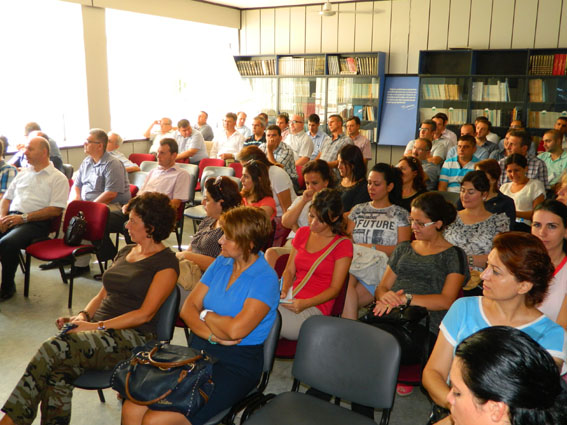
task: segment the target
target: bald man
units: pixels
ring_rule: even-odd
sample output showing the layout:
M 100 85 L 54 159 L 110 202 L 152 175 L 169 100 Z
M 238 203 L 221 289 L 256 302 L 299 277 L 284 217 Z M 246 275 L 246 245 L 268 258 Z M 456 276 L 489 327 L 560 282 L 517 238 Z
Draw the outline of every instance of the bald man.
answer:
M 56 169 L 50 160 L 50 147 L 48 141 L 41 137 L 34 137 L 28 141 L 24 153 L 30 166 L 18 173 L 8 188 L 0 204 L 0 259 L 2 266 L 2 280 L 0 290 L 0 300 L 10 299 L 16 291 L 14 280 L 19 261 L 18 256 L 21 249 L 25 249 L 35 239 L 48 236 L 52 219 L 62 214 L 66 204 L 69 186 L 66 176 Z

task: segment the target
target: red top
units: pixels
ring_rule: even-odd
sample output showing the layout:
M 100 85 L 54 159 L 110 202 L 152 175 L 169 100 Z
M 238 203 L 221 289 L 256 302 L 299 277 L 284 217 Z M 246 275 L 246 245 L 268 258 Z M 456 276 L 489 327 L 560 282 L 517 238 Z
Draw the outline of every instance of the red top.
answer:
M 269 220 L 273 220 L 276 215 L 277 211 L 275 201 L 272 197 L 267 196 L 269 197 L 265 197 L 259 201 L 254 203 L 250 203 L 250 205 L 247 201 L 246 198 L 242 198 L 243 204 L 245 206 L 251 206 L 258 207 L 267 206 L 272 208 L 273 212 Z
M 309 281 L 297 295 L 296 298 L 301 299 L 307 299 L 315 296 L 319 294 L 330 287 L 333 275 L 335 261 L 345 257 L 352 258 L 353 252 L 353 246 L 351 241 L 347 239 L 339 243 L 333 250 L 319 265 L 315 270 Z M 295 288 L 302 280 L 313 264 L 328 248 L 339 236 L 338 235 L 326 246 L 322 250 L 312 253 L 307 252 L 305 248 L 310 232 L 309 227 L 302 227 L 297 232 L 292 242 L 293 246 L 296 250 L 295 260 L 296 274 L 293 286 Z M 322 304 L 315 306 L 325 315 L 329 315 L 336 300 L 332 299 Z

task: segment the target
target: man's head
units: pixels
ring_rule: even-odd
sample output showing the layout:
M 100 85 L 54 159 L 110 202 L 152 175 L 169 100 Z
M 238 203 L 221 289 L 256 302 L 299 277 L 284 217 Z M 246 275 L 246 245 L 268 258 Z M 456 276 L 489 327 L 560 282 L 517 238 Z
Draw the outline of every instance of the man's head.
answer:
M 172 129 L 172 120 L 169 118 L 165 117 L 161 119 L 159 123 L 160 125 L 161 132 L 164 134 L 168 132 Z
M 436 124 L 437 128 L 437 132 L 440 134 L 444 132 L 448 121 L 448 117 L 445 113 L 439 112 L 432 117 L 432 119 Z
M 197 119 L 197 124 L 200 126 L 202 126 L 206 124 L 207 123 L 208 115 L 205 111 L 201 111 L 198 116 Z
M 334 114 L 329 116 L 328 121 L 328 127 L 332 134 L 341 134 L 342 132 L 343 120 L 341 116 L 337 114 Z
M 555 130 L 559 131 L 562 135 L 566 135 L 567 133 L 567 117 L 559 117 L 556 121 L 554 127 Z
M 419 137 L 422 138 L 426 138 L 432 141 L 435 140 L 435 133 L 437 129 L 436 123 L 434 121 L 430 120 L 426 120 L 421 123 L 419 130 Z
M 520 120 L 512 120 L 510 124 L 510 129 L 523 129 L 525 128 L 523 122 Z
M 225 118 L 223 122 L 224 129 L 232 134 L 235 130 L 237 118 L 237 115 L 233 113 L 230 112 L 225 115 Z
M 460 136 L 458 140 L 457 147 L 457 155 L 460 161 L 467 163 L 471 160 L 475 152 L 477 147 L 475 138 L 469 135 Z
M 546 151 L 551 153 L 558 154 L 562 153 L 562 134 L 557 130 L 549 130 L 544 133 L 543 138 L 543 143 Z
M 282 132 L 286 130 L 288 127 L 289 120 L 289 116 L 286 114 L 280 114 L 277 116 L 276 123 L 278 127 L 279 127 Z
M 525 131 L 517 130 L 513 130 L 508 133 L 507 144 L 505 145 L 506 149 L 506 152 L 508 156 L 515 153 L 520 155 L 526 156 L 529 148 L 530 142 L 529 136 Z
M 482 116 L 476 118 L 475 123 L 476 137 L 480 140 L 485 140 L 487 135 L 490 133 L 491 127 L 491 123 L 486 117 Z
M 101 129 L 94 128 L 89 131 L 89 135 L 86 140 L 84 144 L 84 149 L 85 153 L 93 158 L 99 158 L 103 155 L 106 150 L 108 141 L 108 137 L 105 131 Z
M 109 151 L 109 152 L 119 148 L 122 144 L 123 140 L 120 135 L 112 131 L 111 130 L 108 134 L 108 140 L 106 150 Z
M 304 130 L 304 122 L 303 117 L 297 114 L 293 114 L 291 117 L 290 124 L 290 132 L 293 134 L 297 134 Z
M 476 130 L 474 125 L 470 123 L 466 123 L 462 125 L 460 129 L 460 134 L 461 136 L 465 135 L 469 135 L 475 137 L 476 137 Z
M 48 142 L 45 138 L 41 137 L 32 137 L 26 145 L 24 153 L 30 165 L 31 165 L 35 168 L 42 168 L 48 165 L 49 163 L 50 147 Z
M 178 123 L 177 125 L 179 134 L 184 138 L 190 137 L 192 133 L 192 128 L 191 130 L 190 122 L 186 119 L 181 119 Z
M 320 117 L 316 114 L 311 114 L 308 119 L 308 127 L 309 131 L 312 135 L 316 135 L 318 131 L 320 124 Z
M 347 133 L 349 137 L 353 138 L 357 136 L 358 136 L 360 128 L 361 122 L 359 118 L 355 116 L 353 116 L 347 120 L 346 125 Z
M 160 141 L 160 145 L 157 152 L 157 156 L 158 164 L 162 167 L 166 169 L 172 167 L 175 163 L 178 151 L 178 144 L 174 139 L 170 138 L 165 138 Z
M 242 127 L 246 124 L 245 123 L 247 117 L 247 114 L 243 112 L 238 112 L 237 117 L 237 127 Z
M 261 137 L 264 133 L 265 129 L 265 123 L 261 117 L 259 116 L 258 116 L 253 119 L 252 124 L 252 130 L 253 134 L 257 137 Z
M 278 146 L 281 141 L 281 130 L 279 126 L 277 125 L 271 125 L 267 128 L 266 133 L 266 139 L 267 143 L 276 146 Z
M 430 139 L 424 138 L 419 138 L 414 141 L 414 145 L 412 149 L 412 156 L 419 159 L 421 162 L 426 161 L 432 148 L 432 143 Z
M 257 116 L 263 119 L 263 120 L 266 126 L 268 124 L 269 120 L 268 114 L 264 113 L 265 112 L 260 112 Z
M 31 132 L 36 131 L 40 131 L 41 129 L 38 123 L 34 122 L 30 122 L 26 124 L 24 130 L 24 136 L 26 136 L 27 137 Z

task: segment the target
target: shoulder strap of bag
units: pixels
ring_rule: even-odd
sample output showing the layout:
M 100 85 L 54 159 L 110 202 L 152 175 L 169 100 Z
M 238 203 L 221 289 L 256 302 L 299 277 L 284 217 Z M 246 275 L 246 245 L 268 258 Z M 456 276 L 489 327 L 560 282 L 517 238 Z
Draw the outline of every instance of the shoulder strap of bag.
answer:
M 349 239 L 345 237 L 340 237 L 332 243 L 329 247 L 313 264 L 307 273 L 299 284 L 292 292 L 292 297 L 296 297 L 296 296 L 303 288 L 305 286 L 312 275 L 321 262 L 331 253 L 338 244 L 344 240 Z

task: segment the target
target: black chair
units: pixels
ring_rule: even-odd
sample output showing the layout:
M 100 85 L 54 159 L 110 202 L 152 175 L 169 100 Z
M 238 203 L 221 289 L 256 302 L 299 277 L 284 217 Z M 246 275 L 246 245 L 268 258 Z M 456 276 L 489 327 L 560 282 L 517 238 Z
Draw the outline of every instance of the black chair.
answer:
M 273 425 L 296 424 L 334 424 L 365 425 L 376 424 L 372 419 L 339 406 L 340 398 L 382 410 L 381 425 L 388 424 L 394 400 L 401 350 L 395 338 L 389 333 L 357 321 L 326 316 L 313 316 L 306 320 L 301 328 L 292 373 L 294 380 L 292 391 L 280 394 L 267 396 L 247 409 L 242 416 L 242 421 L 250 425 L 269 424 Z M 300 381 L 325 393 L 334 395 L 336 399 L 334 404 L 310 395 L 298 392 Z M 252 409 L 267 404 L 249 416 Z
M 176 285 L 173 291 L 170 295 L 164 302 L 157 313 L 158 317 L 157 328 L 157 340 L 167 342 L 173 338 L 175 320 L 178 314 L 180 294 L 179 289 Z M 110 370 L 87 370 L 74 381 L 73 385 L 78 388 L 89 390 L 97 390 L 101 402 L 105 403 L 105 398 L 102 389 L 110 388 L 111 384 L 112 369 Z
M 73 178 L 74 168 L 71 164 L 62 164 L 63 171 L 68 180 Z
M 263 350 L 264 356 L 264 363 L 261 378 L 258 386 L 251 391 L 246 397 L 237 403 L 230 409 L 226 409 L 207 421 L 205 425 L 214 425 L 220 423 L 232 425 L 238 412 L 244 409 L 248 406 L 264 397 L 263 393 L 268 383 L 270 374 L 273 368 L 275 356 L 275 350 L 280 333 L 281 327 L 281 315 L 277 310 L 276 319 L 264 344 Z

